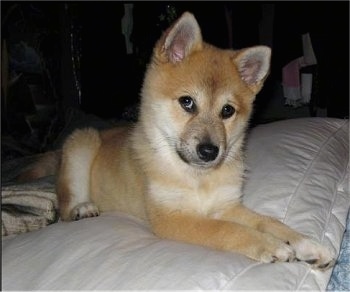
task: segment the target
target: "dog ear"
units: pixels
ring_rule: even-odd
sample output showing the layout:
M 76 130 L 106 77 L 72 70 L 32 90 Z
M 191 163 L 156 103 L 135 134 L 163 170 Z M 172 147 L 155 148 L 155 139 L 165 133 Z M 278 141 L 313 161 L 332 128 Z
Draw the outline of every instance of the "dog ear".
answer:
M 259 92 L 265 80 L 268 75 L 270 69 L 271 49 L 265 46 L 256 46 L 239 51 L 235 58 L 235 62 L 242 80 L 247 84 L 247 85 L 255 94 Z
M 202 37 L 200 28 L 194 16 L 190 12 L 185 12 L 163 35 L 159 41 L 155 48 L 155 56 L 159 58 L 164 62 L 177 63 L 183 61 L 192 51 L 198 50 L 202 48 Z

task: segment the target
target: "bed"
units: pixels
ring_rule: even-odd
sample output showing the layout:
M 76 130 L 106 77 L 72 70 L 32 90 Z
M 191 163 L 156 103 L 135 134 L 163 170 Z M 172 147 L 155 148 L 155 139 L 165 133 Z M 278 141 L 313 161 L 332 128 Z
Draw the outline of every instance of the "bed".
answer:
M 324 272 L 311 269 L 309 265 L 302 262 L 265 264 L 256 262 L 238 254 L 213 250 L 180 242 L 160 239 L 153 235 L 147 223 L 128 215 L 116 212 L 102 214 L 101 216 L 68 223 L 60 221 L 57 217 L 57 204 L 54 188 L 54 178 L 50 177 L 20 185 L 11 181 L 18 163 L 3 168 L 2 207 L 3 230 L 2 249 L 2 290 L 144 290 L 183 290 L 343 290 L 349 290 L 349 222 L 348 215 L 350 203 L 349 176 L 349 121 L 335 118 L 301 118 L 275 122 L 256 126 L 250 130 L 246 145 L 246 178 L 243 201 L 245 205 L 261 213 L 273 216 L 299 231 L 306 234 L 328 246 L 338 257 L 335 267 Z

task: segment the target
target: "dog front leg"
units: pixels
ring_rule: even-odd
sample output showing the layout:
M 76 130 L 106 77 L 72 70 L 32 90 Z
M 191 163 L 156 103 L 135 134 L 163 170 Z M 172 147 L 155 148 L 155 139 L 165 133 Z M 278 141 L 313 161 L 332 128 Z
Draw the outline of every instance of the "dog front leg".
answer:
M 289 261 L 294 259 L 294 253 L 291 247 L 282 241 L 268 234 L 237 223 L 213 219 L 198 215 L 194 215 L 158 207 L 149 208 L 149 217 L 154 233 L 160 237 L 210 247 L 216 249 L 237 252 L 247 256 L 255 260 L 264 262 Z
M 221 219 L 235 222 L 249 227 L 264 233 L 267 233 L 272 235 L 291 245 L 295 251 L 297 260 L 305 261 L 310 264 L 315 268 L 322 269 L 327 269 L 334 265 L 334 260 L 332 254 L 329 249 L 308 237 L 296 231 L 274 218 L 267 216 L 261 215 L 251 210 L 240 204 L 228 208 L 222 215 Z
M 56 184 L 56 188 L 59 204 L 60 216 L 63 221 L 79 220 L 84 218 L 97 216 L 99 215 L 99 211 L 96 205 L 92 203 L 90 197 L 91 171 L 92 165 L 101 144 L 99 133 L 95 130 L 90 128 L 77 130 L 68 137 L 63 146 L 61 163 Z

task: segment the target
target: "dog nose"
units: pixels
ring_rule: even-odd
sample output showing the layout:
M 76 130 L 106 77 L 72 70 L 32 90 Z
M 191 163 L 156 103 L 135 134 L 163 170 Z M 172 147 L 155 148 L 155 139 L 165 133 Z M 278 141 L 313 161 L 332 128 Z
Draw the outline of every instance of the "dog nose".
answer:
M 203 161 L 207 162 L 215 160 L 219 152 L 219 148 L 216 146 L 212 144 L 208 143 L 202 143 L 197 145 L 197 153 L 199 158 Z

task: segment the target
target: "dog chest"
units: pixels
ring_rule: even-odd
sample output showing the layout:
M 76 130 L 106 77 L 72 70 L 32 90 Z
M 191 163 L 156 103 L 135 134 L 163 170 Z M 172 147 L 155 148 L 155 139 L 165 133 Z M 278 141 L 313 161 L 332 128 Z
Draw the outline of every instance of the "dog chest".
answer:
M 165 207 L 165 208 L 180 212 L 198 213 L 205 216 L 209 216 L 214 218 L 220 214 L 227 206 L 239 202 L 241 195 L 241 187 L 233 184 L 223 185 L 208 189 L 200 186 L 194 187 L 171 187 L 158 183 L 152 183 L 149 187 L 148 198 L 151 203 Z

